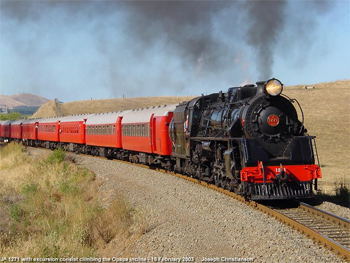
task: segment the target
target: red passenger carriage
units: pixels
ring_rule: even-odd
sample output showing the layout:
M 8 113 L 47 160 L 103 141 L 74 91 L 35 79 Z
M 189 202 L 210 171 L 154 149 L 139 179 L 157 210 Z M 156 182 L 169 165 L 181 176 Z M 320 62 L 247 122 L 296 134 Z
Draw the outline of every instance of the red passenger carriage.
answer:
M 37 142 L 38 138 L 38 119 L 31 119 L 29 120 L 24 120 L 22 124 L 22 138 L 25 143 L 29 145 L 33 145 L 36 140 Z
M 113 112 L 93 115 L 88 118 L 86 122 L 86 145 L 91 148 L 88 150 L 96 152 L 92 154 L 100 154 L 96 151 L 94 151 L 94 147 L 98 147 L 116 148 L 122 148 L 121 135 L 121 121 L 123 117 L 128 111 L 120 111 L 118 112 Z M 105 150 L 110 151 L 110 148 Z
M 9 140 L 11 137 L 11 123 L 14 121 L 8 121 L 10 120 L 2 122 L 0 127 L 1 131 L 0 130 L 2 140 Z
M 174 109 L 177 108 L 175 104 L 171 105 L 167 105 L 130 111 L 126 114 L 124 116 L 122 120 L 122 141 L 123 149 L 132 151 L 163 155 L 171 155 L 172 149 L 172 144 L 169 137 L 169 124 L 172 118 Z
M 43 146 L 47 148 L 54 148 L 60 141 L 59 131 L 60 129 L 60 123 L 59 118 L 48 118 L 46 119 L 38 120 L 38 140 L 42 142 Z
M 0 121 L 0 141 L 4 140 L 3 139 L 2 132 L 1 128 L 3 121 Z
M 22 124 L 24 120 L 16 120 L 11 122 L 11 126 L 10 127 L 11 131 L 10 135 L 11 139 L 16 140 L 18 140 L 17 141 L 22 139 Z
M 86 122 L 87 118 L 91 115 L 77 115 L 73 116 L 70 116 L 64 117 L 60 119 L 60 141 L 64 143 L 70 143 L 85 144 L 85 138 Z

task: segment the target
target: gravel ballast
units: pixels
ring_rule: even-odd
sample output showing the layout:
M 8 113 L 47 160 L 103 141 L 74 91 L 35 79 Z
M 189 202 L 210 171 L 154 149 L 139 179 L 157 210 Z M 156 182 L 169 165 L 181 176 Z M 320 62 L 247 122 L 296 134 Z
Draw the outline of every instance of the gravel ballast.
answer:
M 309 239 L 272 218 L 229 197 L 204 187 L 170 175 L 120 162 L 85 156 L 82 156 L 80 164 L 95 172 L 97 178 L 104 179 L 105 183 L 101 186 L 101 201 L 105 203 L 112 199 L 114 191 L 125 198 L 135 208 L 141 210 L 149 226 L 149 230 L 129 246 L 127 250 L 122 252 L 115 251 L 116 256 L 151 257 L 165 257 L 169 258 L 180 257 L 194 257 L 197 262 L 222 261 L 226 258 L 253 258 L 255 262 L 343 262 L 343 260 L 321 246 L 315 244 Z
M 150 258 L 154 257 L 154 261 L 171 262 L 177 258 L 194 258 L 195 262 L 233 262 L 237 261 L 256 262 L 346 262 L 330 251 L 319 245 L 298 232 L 284 225 L 278 221 L 221 193 L 215 191 L 168 174 L 161 173 L 153 170 L 130 165 L 124 162 L 112 161 L 105 159 L 80 155 L 77 157 L 79 165 L 87 167 L 96 174 L 97 179 L 104 182 L 100 187 L 99 201 L 106 207 L 111 203 L 116 194 L 121 196 L 133 207 L 141 213 L 147 225 L 147 230 L 140 236 L 132 239 L 127 248 L 121 251 L 117 249 L 118 245 L 112 243 L 120 241 L 112 241 L 108 250 L 109 254 L 104 256 L 119 258 L 121 257 Z M 318 208 L 327 209 L 341 216 L 349 214 L 349 209 L 326 202 Z M 48 151 L 30 148 L 33 155 Z

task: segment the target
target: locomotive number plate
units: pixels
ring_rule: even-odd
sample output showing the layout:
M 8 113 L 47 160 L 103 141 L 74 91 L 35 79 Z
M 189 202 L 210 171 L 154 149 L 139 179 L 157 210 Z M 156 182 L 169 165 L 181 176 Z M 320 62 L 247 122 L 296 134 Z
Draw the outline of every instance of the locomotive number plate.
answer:
M 279 123 L 279 117 L 277 115 L 273 114 L 271 115 L 267 118 L 267 120 L 268 124 L 272 127 L 274 127 L 278 125 Z

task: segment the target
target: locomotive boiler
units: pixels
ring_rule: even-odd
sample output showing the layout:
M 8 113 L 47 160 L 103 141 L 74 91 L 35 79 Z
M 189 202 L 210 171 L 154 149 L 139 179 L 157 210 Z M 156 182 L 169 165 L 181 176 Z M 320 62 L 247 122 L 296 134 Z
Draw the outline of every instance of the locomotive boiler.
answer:
M 258 82 L 254 85 L 246 85 L 242 87 L 232 87 L 225 93 L 221 92 L 199 97 L 179 105 L 175 109 L 169 130 L 173 151 L 172 155 L 175 159 L 174 170 L 208 182 L 256 200 L 267 199 L 283 199 L 309 197 L 313 195 L 313 188 L 317 190 L 317 179 L 321 177 L 320 167 L 314 163 L 317 153 L 314 137 L 307 134 L 302 121 L 298 120 L 298 113 L 292 103 L 300 104 L 286 96 L 282 95 L 283 85 L 278 79 L 271 79 L 267 81 Z

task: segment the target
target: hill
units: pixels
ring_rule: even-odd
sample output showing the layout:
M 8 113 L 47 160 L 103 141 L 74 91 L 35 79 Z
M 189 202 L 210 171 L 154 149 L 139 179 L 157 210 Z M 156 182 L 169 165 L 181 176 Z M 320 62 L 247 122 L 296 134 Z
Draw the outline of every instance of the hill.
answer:
M 302 106 L 305 119 L 305 125 L 310 135 L 315 135 L 322 171 L 323 177 L 320 181 L 320 185 L 323 190 L 330 191 L 341 184 L 350 186 L 349 168 L 350 152 L 349 148 L 350 136 L 350 80 L 345 80 L 327 83 L 322 83 L 311 85 L 315 89 L 304 89 L 305 85 L 286 87 L 284 93 L 291 98 L 296 98 Z
M 10 112 L 18 112 L 22 114 L 29 115 L 33 114 L 37 111 L 39 107 L 48 101 L 46 98 L 39 96 L 27 93 L 20 93 L 22 94 L 10 95 L 11 96 L 0 95 L 0 113 L 4 113 L 6 114 Z
M 321 188 L 327 192 L 333 191 L 335 187 L 341 184 L 346 185 L 350 188 L 349 168 L 350 152 L 349 148 L 350 134 L 350 80 L 344 80 L 327 83 L 320 83 L 306 86 L 314 87 L 314 89 L 305 89 L 306 85 L 290 86 L 284 87 L 284 93 L 291 98 L 297 99 L 301 105 L 305 119 L 304 123 L 307 128 L 310 135 L 315 135 L 322 169 L 323 177 L 320 181 Z M 102 100 L 95 100 L 72 102 L 60 104 L 56 102 L 52 101 L 45 104 L 35 113 L 33 117 L 38 117 L 57 116 L 60 109 L 63 115 L 87 113 L 95 113 L 106 112 L 165 104 L 176 103 L 191 99 L 191 97 L 150 97 L 146 98 L 133 98 Z
M 36 95 L 35 95 L 28 93 L 22 93 L 18 94 L 9 96 L 8 97 L 14 100 L 22 103 L 26 106 L 40 106 L 49 101 L 49 100 L 43 97 Z
M 21 102 L 11 98 L 11 97 L 3 95 L 0 95 L 0 104 L 2 107 L 5 106 L 8 108 L 12 108 L 20 106 L 25 106 L 25 104 Z
M 121 98 L 115 99 L 93 100 L 78 101 L 74 102 L 60 103 L 56 100 L 57 101 L 50 101 L 40 107 L 39 109 L 32 117 L 36 118 L 45 117 L 51 117 L 63 115 L 63 116 L 76 114 L 93 113 L 100 113 L 139 108 L 152 106 L 156 105 L 173 104 L 189 100 L 194 97 L 141 97 L 139 98 Z

